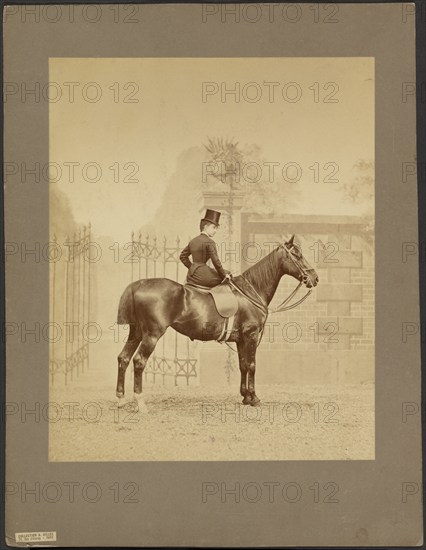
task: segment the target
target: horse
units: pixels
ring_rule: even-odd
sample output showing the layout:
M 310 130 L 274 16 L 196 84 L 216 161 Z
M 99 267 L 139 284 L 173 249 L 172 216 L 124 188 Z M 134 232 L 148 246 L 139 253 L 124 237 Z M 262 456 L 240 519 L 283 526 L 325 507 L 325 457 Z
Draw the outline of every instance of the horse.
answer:
M 123 292 L 119 304 L 117 319 L 118 324 L 129 324 L 129 336 L 118 358 L 118 374 L 116 392 L 119 407 L 124 406 L 124 387 L 126 370 L 133 355 L 134 375 L 134 400 L 136 410 L 146 409 L 142 396 L 142 375 L 147 362 L 157 343 L 169 327 L 189 338 L 204 341 L 217 340 L 221 333 L 224 320 L 217 311 L 211 295 L 166 278 L 148 278 L 130 283 Z M 260 402 L 255 390 L 256 351 L 261 339 L 268 314 L 268 306 L 272 299 L 283 275 L 290 275 L 311 290 L 319 281 L 317 274 L 303 256 L 300 245 L 295 242 L 293 234 L 289 241 L 281 243 L 271 252 L 241 274 L 231 279 L 231 285 L 238 301 L 238 309 L 235 315 L 233 329 L 228 341 L 236 343 L 241 377 L 240 390 L 244 405 L 258 406 Z

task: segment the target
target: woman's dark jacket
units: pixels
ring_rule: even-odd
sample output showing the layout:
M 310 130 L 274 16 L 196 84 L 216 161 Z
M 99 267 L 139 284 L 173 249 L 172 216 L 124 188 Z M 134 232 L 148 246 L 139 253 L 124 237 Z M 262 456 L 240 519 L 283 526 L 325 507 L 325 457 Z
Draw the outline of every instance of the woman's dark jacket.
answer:
M 183 250 L 180 255 L 180 259 L 185 266 L 189 269 L 187 277 L 187 282 L 191 282 L 200 285 L 212 287 L 220 283 L 229 272 L 223 268 L 218 255 L 216 244 L 208 235 L 202 233 L 191 240 L 187 246 Z M 216 271 L 209 267 L 206 263 L 210 258 L 216 270 Z M 192 256 L 192 263 L 189 259 L 189 256 Z

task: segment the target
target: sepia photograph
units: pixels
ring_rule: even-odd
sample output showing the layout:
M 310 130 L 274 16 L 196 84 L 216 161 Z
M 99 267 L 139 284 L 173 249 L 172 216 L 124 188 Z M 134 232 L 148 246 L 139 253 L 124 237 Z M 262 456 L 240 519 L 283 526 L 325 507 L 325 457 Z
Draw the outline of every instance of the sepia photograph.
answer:
M 425 256 L 421 228 L 425 146 L 421 140 L 424 61 L 418 54 L 425 14 L 416 2 L 334 3 L 240 3 L 24 4 L 3 8 L 5 304 L 5 536 L 7 547 L 279 548 L 420 547 L 423 543 L 422 363 L 421 286 Z
M 49 104 L 49 228 L 57 256 L 50 266 L 50 320 L 55 334 L 50 343 L 50 400 L 60 404 L 49 427 L 49 461 L 291 460 L 371 460 L 375 458 L 374 389 L 375 316 L 374 189 L 374 58 L 150 58 L 114 59 L 49 58 L 50 83 L 68 83 L 73 102 L 62 97 Z

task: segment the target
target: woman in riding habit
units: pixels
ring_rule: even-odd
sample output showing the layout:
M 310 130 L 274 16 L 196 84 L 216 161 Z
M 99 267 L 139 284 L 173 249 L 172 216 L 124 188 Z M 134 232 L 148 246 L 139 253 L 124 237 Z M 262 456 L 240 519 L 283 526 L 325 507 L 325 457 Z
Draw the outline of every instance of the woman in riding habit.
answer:
M 191 283 L 202 286 L 211 287 L 218 285 L 225 279 L 231 279 L 230 272 L 224 269 L 219 258 L 215 241 L 212 238 L 215 234 L 219 226 L 219 221 L 221 213 L 216 211 L 207 209 L 204 217 L 200 222 L 200 233 L 197 237 L 193 238 L 180 254 L 180 259 L 184 265 L 188 268 L 187 283 Z M 210 258 L 215 269 L 210 268 L 206 263 Z M 192 256 L 192 262 L 188 259 Z

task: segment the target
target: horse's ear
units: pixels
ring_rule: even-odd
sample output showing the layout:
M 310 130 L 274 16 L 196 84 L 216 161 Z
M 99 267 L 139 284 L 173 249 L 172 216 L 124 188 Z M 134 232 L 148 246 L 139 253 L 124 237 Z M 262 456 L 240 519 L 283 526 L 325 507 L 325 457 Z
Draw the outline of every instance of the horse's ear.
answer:
M 284 244 L 289 245 L 291 245 L 289 246 L 293 245 L 293 241 L 295 236 L 294 233 L 289 240 Z

